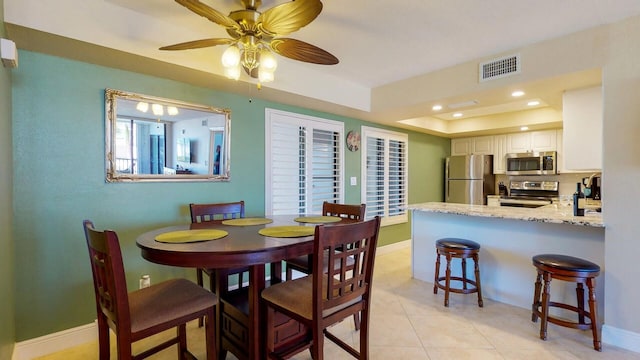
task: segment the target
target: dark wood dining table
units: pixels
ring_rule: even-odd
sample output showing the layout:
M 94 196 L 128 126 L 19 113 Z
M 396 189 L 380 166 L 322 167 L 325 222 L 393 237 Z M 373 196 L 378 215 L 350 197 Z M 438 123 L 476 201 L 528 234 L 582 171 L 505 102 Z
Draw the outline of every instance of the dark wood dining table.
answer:
M 222 360 L 229 350 L 240 359 L 265 359 L 265 329 L 260 328 L 266 323 L 266 315 L 260 304 L 260 293 L 268 284 L 281 281 L 281 261 L 312 253 L 313 249 L 313 236 L 287 238 L 263 236 L 257 232 L 264 227 L 281 226 L 285 225 L 314 226 L 318 224 L 300 223 L 293 221 L 298 216 L 267 216 L 274 221 L 266 225 L 238 226 L 208 223 L 181 225 L 165 227 L 150 231 L 138 236 L 137 243 L 143 258 L 154 263 L 174 266 L 196 268 L 228 269 L 249 267 L 249 284 L 244 295 L 222 298 L 217 311 L 217 344 Z M 191 229 L 218 229 L 229 233 L 221 239 L 186 243 L 165 243 L 156 241 L 156 236 L 171 232 Z M 265 265 L 271 265 L 270 279 L 267 283 Z

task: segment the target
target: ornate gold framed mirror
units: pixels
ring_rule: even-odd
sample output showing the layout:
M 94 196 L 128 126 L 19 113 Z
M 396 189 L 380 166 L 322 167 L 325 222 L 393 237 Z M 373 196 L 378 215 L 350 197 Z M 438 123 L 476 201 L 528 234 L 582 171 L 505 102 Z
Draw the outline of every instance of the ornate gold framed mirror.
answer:
M 230 110 L 180 101 L 110 89 L 105 89 L 106 122 L 105 131 L 106 182 L 175 181 L 230 181 Z

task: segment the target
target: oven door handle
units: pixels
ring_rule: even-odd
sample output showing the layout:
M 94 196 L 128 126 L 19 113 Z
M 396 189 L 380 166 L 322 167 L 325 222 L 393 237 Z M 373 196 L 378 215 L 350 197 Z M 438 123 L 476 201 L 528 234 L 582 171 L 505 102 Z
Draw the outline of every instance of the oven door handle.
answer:
M 500 205 L 505 204 L 521 204 L 534 205 L 538 205 L 542 206 L 551 204 L 552 202 L 551 201 L 541 200 L 528 200 L 508 199 L 499 199 Z

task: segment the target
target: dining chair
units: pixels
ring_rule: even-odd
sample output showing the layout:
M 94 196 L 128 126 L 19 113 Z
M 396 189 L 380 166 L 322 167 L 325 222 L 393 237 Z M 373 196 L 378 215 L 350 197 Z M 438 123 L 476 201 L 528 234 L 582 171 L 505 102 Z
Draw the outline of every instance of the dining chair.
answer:
M 323 360 L 324 336 L 358 359 L 369 359 L 368 342 L 370 311 L 370 302 L 375 255 L 380 225 L 380 217 L 376 216 L 373 220 L 340 225 L 317 225 L 314 236 L 313 266 L 312 275 L 276 284 L 263 290 L 261 297 L 267 309 L 267 342 L 266 346 L 268 359 L 287 358 L 310 347 L 313 360 Z M 274 340 L 279 335 L 275 320 L 282 314 L 304 325 L 308 329 L 307 336 L 297 343 L 289 344 L 283 349 L 274 348 Z M 327 330 L 328 327 L 359 312 L 361 316 L 359 351 Z M 325 253 L 328 253 L 329 263 L 337 263 L 341 266 L 324 269 L 322 263 Z M 355 262 L 353 266 L 347 266 L 346 257 L 352 257 Z
M 215 307 L 218 302 L 216 295 L 185 279 L 175 279 L 166 281 L 128 293 L 127 289 L 122 254 L 117 234 L 112 230 L 97 231 L 91 221 L 85 220 L 83 224 L 92 269 L 97 315 L 99 346 L 99 359 L 104 360 L 110 359 L 110 328 L 116 334 L 118 360 L 143 359 L 175 344 L 178 344 L 178 355 L 179 359 L 196 358 L 187 350 L 186 322 L 205 317 L 205 326 L 206 356 L 208 360 L 213 360 L 217 358 L 215 338 Z M 132 353 L 132 343 L 173 328 L 177 328 L 176 336 L 136 355 Z
M 192 223 L 199 223 L 208 222 L 221 223 L 225 220 L 245 217 L 245 210 L 244 201 L 224 203 L 211 203 L 197 204 L 193 203 L 189 204 Z M 197 284 L 204 287 L 203 274 L 206 274 L 209 278 L 209 289 L 221 296 L 221 292 L 227 292 L 230 281 L 230 278 L 237 274 L 238 288 L 242 288 L 244 281 L 244 273 L 248 271 L 248 267 L 243 268 L 221 269 L 197 268 Z M 216 292 L 216 285 L 221 289 Z M 198 324 L 202 327 L 202 319 Z
M 355 205 L 331 203 L 324 201 L 322 208 L 322 216 L 335 216 L 356 221 L 362 221 L 365 217 L 366 204 Z M 286 279 L 290 281 L 293 277 L 293 270 L 306 274 L 310 274 L 312 265 L 311 262 L 311 255 L 305 255 L 299 257 L 285 260 L 286 270 Z
M 327 216 L 335 216 L 355 221 L 363 221 L 365 217 L 366 204 L 353 205 L 332 203 L 325 201 L 322 208 L 322 215 Z M 293 279 L 293 270 L 306 274 L 310 274 L 312 269 L 311 255 L 305 255 L 299 257 L 285 260 L 286 274 L 286 278 L 288 281 Z M 359 317 L 356 313 L 354 316 L 354 325 L 356 330 L 358 330 L 360 325 Z M 328 262 L 325 256 L 323 263 L 325 267 L 325 272 Z M 350 259 L 346 260 L 352 263 Z

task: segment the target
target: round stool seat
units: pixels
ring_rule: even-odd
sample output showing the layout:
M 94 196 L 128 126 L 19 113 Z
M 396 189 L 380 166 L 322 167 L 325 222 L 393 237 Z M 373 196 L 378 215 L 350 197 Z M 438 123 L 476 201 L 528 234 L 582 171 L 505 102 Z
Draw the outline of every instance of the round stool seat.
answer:
M 541 254 L 533 257 L 532 259 L 534 266 L 544 266 L 561 270 L 576 272 L 590 272 L 597 273 L 600 271 L 600 267 L 596 264 L 583 259 L 565 255 L 551 254 Z
M 436 241 L 436 247 L 448 249 L 461 250 L 479 250 L 481 245 L 471 240 L 455 238 L 444 238 Z

